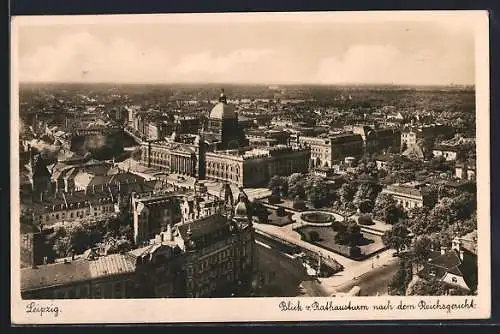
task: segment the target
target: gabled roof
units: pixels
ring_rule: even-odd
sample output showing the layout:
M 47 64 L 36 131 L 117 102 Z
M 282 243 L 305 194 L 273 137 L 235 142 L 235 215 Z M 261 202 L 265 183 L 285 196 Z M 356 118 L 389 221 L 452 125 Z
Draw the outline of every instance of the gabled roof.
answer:
M 466 249 L 462 248 L 463 256 L 463 260 L 460 259 L 460 254 L 455 250 L 449 250 L 442 254 L 437 251 L 432 251 L 430 256 L 431 260 L 425 265 L 423 270 L 418 273 L 419 276 L 425 279 L 430 279 L 434 278 L 441 279 L 448 273 L 450 273 L 463 278 L 470 290 L 474 290 L 477 283 L 477 256 Z

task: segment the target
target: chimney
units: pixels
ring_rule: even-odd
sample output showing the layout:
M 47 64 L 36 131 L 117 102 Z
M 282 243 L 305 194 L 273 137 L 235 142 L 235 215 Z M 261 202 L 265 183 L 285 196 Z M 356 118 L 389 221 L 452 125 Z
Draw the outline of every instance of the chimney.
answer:
M 441 249 L 441 255 L 444 255 L 446 252 L 446 247 L 442 246 Z
M 460 250 L 459 253 L 460 260 L 463 261 L 464 257 L 464 251 L 462 250 Z

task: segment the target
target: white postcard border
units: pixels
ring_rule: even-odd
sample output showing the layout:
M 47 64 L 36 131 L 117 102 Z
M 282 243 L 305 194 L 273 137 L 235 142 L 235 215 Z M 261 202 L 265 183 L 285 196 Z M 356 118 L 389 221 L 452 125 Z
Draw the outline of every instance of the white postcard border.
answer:
M 489 63 L 489 35 L 488 12 L 482 11 L 417 12 L 286 13 L 220 14 L 129 15 L 53 17 L 15 17 L 12 22 L 11 67 L 11 155 L 10 159 L 11 175 L 11 313 L 12 324 L 114 323 L 213 322 L 356 320 L 434 320 L 457 319 L 487 319 L 491 312 L 490 207 L 490 180 Z M 315 20 L 334 20 L 338 22 L 367 22 L 401 20 L 415 21 L 440 20 L 453 24 L 472 23 L 476 28 L 476 93 L 477 139 L 478 245 L 478 296 L 402 297 L 304 298 L 262 298 L 202 299 L 56 300 L 36 301 L 22 300 L 20 296 L 20 267 L 19 200 L 18 106 L 17 55 L 17 29 L 20 25 L 55 24 L 64 23 L 85 24 L 101 22 L 125 23 L 158 22 L 165 20 L 206 21 L 226 19 L 230 21 L 271 19 L 288 20 L 300 19 L 310 20 L 313 15 Z M 327 306 L 329 301 L 334 306 L 345 306 L 350 303 L 351 307 L 365 305 L 368 310 L 338 310 L 334 311 L 314 310 L 314 305 Z M 435 305 L 439 301 L 440 305 L 461 305 L 473 303 L 474 308 L 446 308 L 421 310 L 422 301 L 429 305 Z M 29 303 L 52 308 L 52 312 L 26 313 Z M 289 302 L 294 305 L 300 304 L 301 311 L 280 311 L 281 302 Z M 388 305 L 394 306 L 393 310 L 374 310 L 373 305 Z M 416 309 L 397 309 L 399 304 L 414 305 Z

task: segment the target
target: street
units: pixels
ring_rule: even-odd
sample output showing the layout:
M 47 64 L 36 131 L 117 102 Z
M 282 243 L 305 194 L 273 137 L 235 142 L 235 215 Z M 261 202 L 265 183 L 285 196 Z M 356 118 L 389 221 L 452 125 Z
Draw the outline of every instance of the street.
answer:
M 264 277 L 264 281 L 261 287 L 257 293 L 257 296 L 266 297 L 290 297 L 305 296 L 309 297 L 324 296 L 328 296 L 328 294 L 319 282 L 309 277 L 306 272 L 304 267 L 297 261 L 288 257 L 283 253 L 277 250 L 259 242 L 256 246 L 258 266 L 259 273 Z
M 351 288 L 355 286 L 359 286 L 361 290 L 360 296 L 368 296 L 385 295 L 387 292 L 387 285 L 398 269 L 399 265 L 399 261 L 394 261 L 394 262 L 384 266 L 378 267 L 362 275 L 356 279 L 348 282 L 336 288 L 338 292 L 348 292 Z

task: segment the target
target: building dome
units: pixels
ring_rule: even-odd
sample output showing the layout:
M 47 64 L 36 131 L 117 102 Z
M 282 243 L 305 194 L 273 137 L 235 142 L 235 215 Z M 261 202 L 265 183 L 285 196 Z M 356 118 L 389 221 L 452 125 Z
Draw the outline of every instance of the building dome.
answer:
M 247 218 L 249 214 L 249 208 L 248 210 L 249 205 L 249 201 L 248 196 L 244 193 L 243 189 L 240 189 L 240 194 L 239 194 L 237 203 L 235 207 L 235 216 L 238 217 L 243 217 Z
M 243 201 L 241 201 L 237 203 L 235 210 L 235 216 L 242 217 L 247 217 L 248 213 L 247 206 L 245 202 Z
M 233 106 L 223 102 L 218 102 L 212 109 L 209 116 L 210 119 L 224 120 L 225 119 L 232 119 L 236 118 L 236 115 Z
M 233 119 L 237 117 L 235 113 L 234 107 L 231 105 L 227 104 L 227 100 L 226 95 L 225 96 L 223 89 L 219 97 L 219 101 L 212 109 L 209 116 L 210 119 L 222 120 L 225 119 Z

